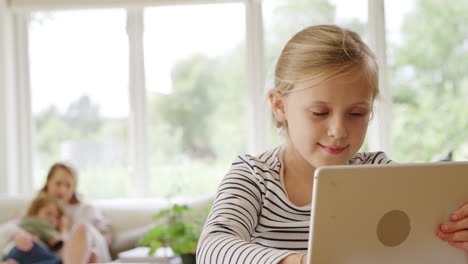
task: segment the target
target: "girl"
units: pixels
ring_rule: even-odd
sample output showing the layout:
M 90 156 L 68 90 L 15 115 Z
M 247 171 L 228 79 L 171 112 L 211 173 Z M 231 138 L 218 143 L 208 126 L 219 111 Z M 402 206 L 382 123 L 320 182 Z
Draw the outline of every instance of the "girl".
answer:
M 39 239 L 37 247 L 43 247 L 38 250 L 44 252 L 40 255 L 33 255 L 30 253 L 22 251 L 17 248 L 13 248 L 4 258 L 5 259 L 14 260 L 23 263 L 30 262 L 32 263 L 46 260 L 58 262 L 59 258 L 54 255 L 52 251 L 57 252 L 62 248 L 64 239 L 63 238 L 68 230 L 67 222 L 64 216 L 64 212 L 62 204 L 55 197 L 41 192 L 32 202 L 28 210 L 25 218 L 21 221 L 20 226 L 23 229 Z
M 49 194 L 57 198 L 64 204 L 65 212 L 70 219 L 71 237 L 64 251 L 64 259 L 66 263 L 82 263 L 77 259 L 83 259 L 86 263 L 90 257 L 95 262 L 103 262 L 110 261 L 111 259 L 108 247 L 111 238 L 109 225 L 101 213 L 90 205 L 80 201 L 76 193 L 77 179 L 76 174 L 72 168 L 62 163 L 55 163 L 48 172 L 47 180 L 40 192 Z M 15 230 L 13 235 L 16 247 L 23 251 L 30 251 L 34 245 L 34 237 L 29 233 L 19 228 Z M 66 262 L 69 257 L 74 262 Z M 76 245 L 73 247 L 68 247 L 69 244 Z M 67 248 L 75 248 L 72 250 L 67 250 Z
M 68 230 L 67 222 L 62 204 L 55 197 L 41 192 L 32 202 L 27 212 L 26 216 L 22 221 L 20 225 L 22 229 L 39 238 L 42 243 L 54 251 L 60 250 L 63 244 L 63 238 L 66 234 Z
M 285 144 L 255 157 L 248 155 L 239 156 L 232 164 L 231 168 L 220 184 L 215 201 L 199 241 L 196 260 L 200 263 L 306 263 L 313 180 L 314 170 L 320 166 L 350 164 L 383 164 L 391 162 L 383 152 L 367 153 L 357 153 L 363 143 L 372 112 L 374 100 L 378 94 L 378 68 L 375 56 L 356 33 L 333 25 L 321 25 L 306 28 L 295 35 L 284 47 L 277 62 L 273 89 L 267 93 L 276 126 L 282 129 L 286 140 Z M 446 229 L 453 242 L 454 233 L 459 233 L 458 241 L 468 241 L 468 236 L 461 230 L 468 227 L 468 223 L 456 225 L 447 222 Z M 458 221 L 468 215 L 460 212 Z

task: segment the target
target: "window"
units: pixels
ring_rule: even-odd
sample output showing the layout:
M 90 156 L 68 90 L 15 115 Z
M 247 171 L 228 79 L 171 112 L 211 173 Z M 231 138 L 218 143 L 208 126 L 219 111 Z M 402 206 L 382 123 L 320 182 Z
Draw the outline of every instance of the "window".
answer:
M 144 42 L 147 88 L 147 97 L 150 151 L 151 183 L 150 191 L 152 195 L 188 195 L 213 193 L 221 179 L 229 169 L 229 165 L 237 155 L 246 151 L 246 128 L 245 111 L 246 107 L 245 68 L 245 8 L 243 4 L 210 4 L 179 6 L 157 7 L 145 9 Z
M 106 10 L 90 10 L 47 12 L 35 12 L 31 14 L 29 29 L 29 43 L 32 115 L 34 123 L 33 143 L 34 155 L 33 177 L 35 189 L 40 188 L 45 181 L 48 168 L 55 162 L 62 160 L 68 161 L 78 169 L 79 177 L 79 190 L 83 192 L 87 198 L 95 198 L 124 197 L 128 195 L 127 155 L 128 105 L 128 42 L 125 30 L 126 16 L 125 9 L 108 9 Z
M 452 151 L 455 160 L 468 160 L 468 109 L 465 102 L 468 97 L 468 79 L 465 74 L 468 67 L 468 29 L 466 25 L 468 10 L 468 3 L 464 2 L 430 1 L 413 1 L 387 1 L 386 5 L 388 53 L 390 68 L 390 83 L 392 90 L 394 106 L 394 120 L 392 126 L 393 139 L 395 154 L 394 159 L 400 162 L 430 161 L 442 158 Z
M 50 1 L 46 4 L 12 0 L 9 4 L 17 25 L 3 25 L 12 45 L 11 61 L 18 60 L 19 73 L 5 71 L 6 80 L 20 79 L 18 87 L 11 81 L 5 91 L 16 102 L 27 102 L 30 98 L 32 112 L 8 105 L 9 113 L 0 119 L 2 128 L 8 128 L 2 139 L 12 143 L 4 153 L 13 157 L 12 168 L 2 169 L 9 179 L 21 175 L 21 180 L 6 180 L 7 187 L 25 192 L 31 187 L 19 189 L 16 185 L 30 182 L 32 176 L 34 190 L 42 185 L 49 165 L 59 160 L 68 160 L 77 167 L 80 175 L 79 188 L 88 199 L 130 197 L 134 187 L 148 186 L 150 196 L 191 195 L 213 193 L 232 160 L 240 153 L 263 150 L 267 136 L 271 148 L 283 142 L 276 129 L 266 129 L 258 122 L 264 113 L 259 104 L 247 96 L 260 93 L 260 76 L 266 75 L 267 88 L 271 88 L 275 61 L 286 41 L 299 30 L 309 25 L 335 23 L 358 32 L 366 39 L 371 36 L 382 37 L 366 30 L 368 7 L 368 0 L 262 0 L 265 46 L 261 45 L 259 3 L 255 0 L 233 2 L 196 0 L 186 4 L 176 1 L 158 6 L 136 7 L 119 0 L 119 9 L 113 1 L 96 1 L 108 8 L 63 11 L 68 8 L 93 8 L 79 1 Z M 443 1 L 396 0 L 385 1 L 388 57 L 389 77 L 394 109 L 392 128 L 394 159 L 401 162 L 431 161 L 453 150 L 455 160 L 468 160 L 468 112 L 463 99 L 468 98 L 468 81 L 465 72 L 468 67 L 467 20 L 468 4 Z M 30 87 L 22 74 L 23 65 L 29 67 Z M 387 133 L 376 139 L 384 148 L 388 146 Z M 22 38 L 28 31 L 29 51 L 23 50 Z M 136 153 L 144 154 L 147 147 L 149 169 Z M 30 116 L 33 120 L 32 147 L 28 133 Z M 29 14 L 28 30 L 22 23 L 24 13 Z M 10 65 L 10 59 L 0 56 L 0 65 Z M 23 160 L 20 154 L 31 148 L 33 152 Z M 378 5 L 371 5 L 371 14 L 378 14 Z M 136 66 L 129 67 L 129 53 Z M 59 11 L 32 11 L 53 8 Z M 263 53 L 264 64 L 258 66 Z M 29 164 L 29 156 L 33 156 L 33 164 Z M 7 123 L 17 118 L 21 121 Z M 19 87 L 20 92 L 11 91 Z

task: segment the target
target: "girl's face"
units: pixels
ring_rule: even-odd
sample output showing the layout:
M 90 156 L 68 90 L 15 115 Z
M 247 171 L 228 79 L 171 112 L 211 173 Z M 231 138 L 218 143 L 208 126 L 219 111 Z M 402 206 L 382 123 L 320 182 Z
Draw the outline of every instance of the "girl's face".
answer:
M 284 96 L 278 95 L 281 101 L 277 108 L 272 103 L 275 116 L 281 123 L 286 121 L 288 126 L 289 144 L 287 151 L 295 157 L 305 161 L 314 168 L 324 165 L 341 165 L 346 163 L 360 148 L 365 138 L 373 102 L 373 91 L 368 81 L 360 77 L 344 76 L 329 80 L 318 85 L 293 92 Z
M 49 202 L 43 207 L 38 210 L 37 215 L 36 217 L 47 220 L 48 221 L 57 229 L 59 227 L 60 219 L 60 213 L 58 207 L 53 203 Z
M 50 179 L 47 183 L 47 193 L 54 196 L 65 204 L 70 204 L 71 199 L 75 191 L 75 181 L 73 176 L 68 171 L 61 168 L 57 168 L 54 172 Z

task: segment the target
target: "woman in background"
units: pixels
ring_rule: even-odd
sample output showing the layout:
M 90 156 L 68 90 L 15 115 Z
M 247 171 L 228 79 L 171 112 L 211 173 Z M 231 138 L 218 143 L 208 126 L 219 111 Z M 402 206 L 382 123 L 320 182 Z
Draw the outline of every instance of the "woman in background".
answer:
M 40 193 L 46 193 L 55 197 L 64 204 L 65 212 L 69 219 L 70 233 L 70 238 L 64 250 L 63 259 L 65 263 L 86 263 L 90 257 L 94 262 L 106 262 L 111 260 L 108 245 L 111 240 L 111 236 L 109 224 L 104 218 L 101 212 L 89 204 L 84 202 L 79 199 L 76 192 L 77 186 L 77 175 L 71 167 L 63 163 L 56 163 L 50 168 L 45 185 L 41 188 Z M 18 249 L 26 252 L 32 250 L 35 243 L 35 237 L 22 229 L 17 225 L 15 230 L 10 230 L 10 236 Z M 66 250 L 68 248 L 73 250 Z

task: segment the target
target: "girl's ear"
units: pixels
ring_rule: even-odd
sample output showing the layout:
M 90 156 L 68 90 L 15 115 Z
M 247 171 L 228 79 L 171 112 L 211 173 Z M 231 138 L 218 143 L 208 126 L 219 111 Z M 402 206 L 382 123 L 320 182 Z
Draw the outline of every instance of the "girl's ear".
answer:
M 284 97 L 282 94 L 276 91 L 273 91 L 268 93 L 268 97 L 270 102 L 272 111 L 274 116 L 277 121 L 283 123 L 287 121 L 285 110 Z

